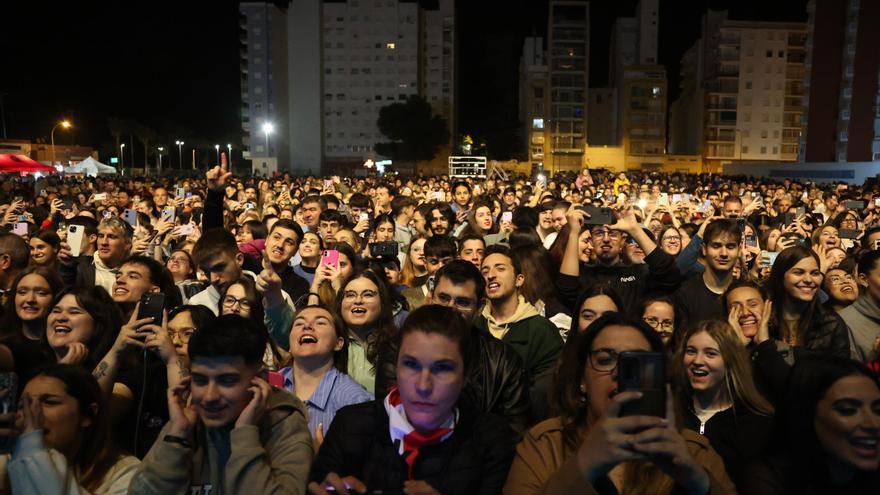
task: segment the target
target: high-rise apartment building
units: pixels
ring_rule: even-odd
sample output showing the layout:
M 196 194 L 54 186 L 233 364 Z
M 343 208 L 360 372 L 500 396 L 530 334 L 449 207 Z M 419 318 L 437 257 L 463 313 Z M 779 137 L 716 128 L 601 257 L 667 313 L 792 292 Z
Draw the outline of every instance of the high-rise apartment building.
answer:
M 587 135 L 587 112 L 589 56 L 589 3 L 584 0 L 551 0 L 549 6 L 547 62 L 549 72 L 548 119 L 545 124 L 548 128 L 549 146 L 545 154 L 544 167 L 551 171 L 578 170 L 583 166 Z
M 806 56 L 804 131 L 800 137 L 800 159 L 804 161 L 865 161 L 880 160 L 880 89 L 877 84 L 880 64 L 880 2 L 869 0 L 811 0 L 808 5 Z
M 520 115 L 520 120 L 525 126 L 526 147 L 529 160 L 532 166 L 543 166 L 545 154 L 550 152 L 546 149 L 549 145 L 549 125 L 547 101 L 548 97 L 549 80 L 542 37 L 527 37 L 524 42 L 523 53 L 520 65 L 519 105 Z
M 241 116 L 242 128 L 245 134 L 242 144 L 247 151 L 245 157 L 252 160 L 257 170 L 266 172 L 273 171 L 277 160 L 286 161 L 289 157 L 285 141 L 276 140 L 277 134 L 287 132 L 287 120 L 280 118 L 286 114 L 288 89 L 287 78 L 287 14 L 272 3 L 258 2 L 242 2 L 240 6 L 241 50 Z M 265 123 L 270 123 L 274 128 L 271 136 L 262 131 Z
M 806 30 L 804 24 L 752 21 L 736 21 L 727 19 L 726 12 L 710 12 L 704 20 L 703 35 L 683 60 L 683 76 L 700 79 L 683 81 L 682 88 L 687 88 L 673 108 L 676 115 L 670 120 L 677 128 L 671 132 L 676 140 L 697 127 L 702 127 L 701 151 L 707 164 L 717 166 L 727 162 L 742 160 L 771 161 L 796 161 L 801 124 Z M 673 146 L 674 152 L 686 152 L 680 142 Z M 701 104 L 703 110 L 696 115 L 691 110 Z M 683 100 L 697 98 L 703 102 Z
M 248 42 L 244 45 L 242 72 L 246 72 L 249 86 L 260 53 L 250 40 L 264 9 L 285 20 L 281 25 L 286 36 L 276 43 L 283 47 L 284 74 L 277 65 L 272 80 L 283 79 L 286 91 L 274 91 L 260 102 L 265 110 L 255 119 L 252 99 L 244 101 L 248 127 L 251 156 L 259 156 L 259 138 L 264 138 L 261 119 L 275 124 L 275 134 L 269 136 L 270 152 L 277 152 L 281 169 L 301 173 L 318 173 L 324 168 L 350 168 L 376 156 L 373 145 L 385 140 L 377 125 L 380 109 L 387 105 L 404 102 L 410 96 L 421 95 L 432 105 L 434 112 L 446 119 L 451 131 L 455 128 L 456 33 L 454 0 L 439 0 L 434 9 L 422 8 L 418 2 L 394 0 L 350 0 L 342 2 L 324 2 L 320 0 L 297 0 L 285 12 L 262 2 L 242 3 L 241 12 Z M 272 98 L 283 93 L 284 100 Z

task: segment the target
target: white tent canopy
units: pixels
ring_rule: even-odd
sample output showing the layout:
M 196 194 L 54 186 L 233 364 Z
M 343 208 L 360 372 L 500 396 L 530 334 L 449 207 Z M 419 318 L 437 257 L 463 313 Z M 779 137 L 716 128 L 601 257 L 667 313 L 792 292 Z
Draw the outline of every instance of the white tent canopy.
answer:
M 86 159 L 73 166 L 64 168 L 65 173 L 83 174 L 89 176 L 93 176 L 108 174 L 116 174 L 117 170 L 113 167 L 99 162 L 91 157 L 87 157 Z

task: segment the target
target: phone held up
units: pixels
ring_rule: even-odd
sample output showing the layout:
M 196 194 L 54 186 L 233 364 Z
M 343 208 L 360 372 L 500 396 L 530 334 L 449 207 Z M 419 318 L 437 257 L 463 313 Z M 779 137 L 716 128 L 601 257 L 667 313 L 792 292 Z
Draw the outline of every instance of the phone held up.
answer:
M 137 320 L 151 318 L 155 324 L 161 324 L 163 316 L 163 312 L 165 305 L 165 295 L 157 292 L 146 292 L 141 297 Z
M 618 363 L 618 388 L 619 392 L 636 391 L 643 393 L 641 398 L 628 402 L 622 406 L 620 416 L 627 416 L 639 415 L 661 417 L 666 417 L 666 387 L 665 354 L 657 352 L 627 351 L 620 353 Z

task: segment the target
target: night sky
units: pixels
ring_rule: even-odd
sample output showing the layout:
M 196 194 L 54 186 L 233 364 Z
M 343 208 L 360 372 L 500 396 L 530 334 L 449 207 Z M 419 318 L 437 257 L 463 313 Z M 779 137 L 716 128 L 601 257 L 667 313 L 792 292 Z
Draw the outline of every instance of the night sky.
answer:
M 56 143 L 76 142 L 101 148 L 112 140 L 106 123 L 109 116 L 134 118 L 171 137 L 206 143 L 239 142 L 239 35 L 237 2 L 220 0 L 176 2 L 65 2 L 25 1 L 4 3 L 4 28 L 0 33 L 4 73 L 0 81 L 0 93 L 4 94 L 7 132 L 10 138 L 47 139 L 52 126 L 62 115 L 74 119 L 74 132 L 56 131 Z M 459 130 L 487 143 L 491 157 L 505 158 L 519 147 L 517 112 L 518 65 L 524 36 L 546 36 L 547 1 L 511 0 L 500 1 L 458 0 L 459 57 Z M 682 53 L 698 38 L 701 14 L 707 9 L 729 9 L 732 19 L 787 21 L 806 21 L 806 0 L 661 0 L 659 61 L 666 65 L 673 99 L 677 92 L 679 61 Z M 608 41 L 613 18 L 634 15 L 636 0 L 595 0 L 591 2 L 591 87 L 601 86 L 607 83 Z

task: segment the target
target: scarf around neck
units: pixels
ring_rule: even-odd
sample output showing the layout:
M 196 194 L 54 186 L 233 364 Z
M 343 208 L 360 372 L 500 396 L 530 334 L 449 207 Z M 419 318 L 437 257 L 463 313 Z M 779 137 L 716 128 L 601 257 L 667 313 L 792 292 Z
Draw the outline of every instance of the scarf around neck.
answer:
M 433 445 L 443 442 L 451 436 L 458 419 L 458 411 L 457 407 L 444 425 L 430 432 L 420 433 L 412 426 L 406 416 L 403 403 L 396 385 L 394 385 L 384 400 L 384 406 L 389 418 L 389 429 L 392 442 L 408 466 L 408 480 L 413 480 L 413 467 L 422 447 Z

